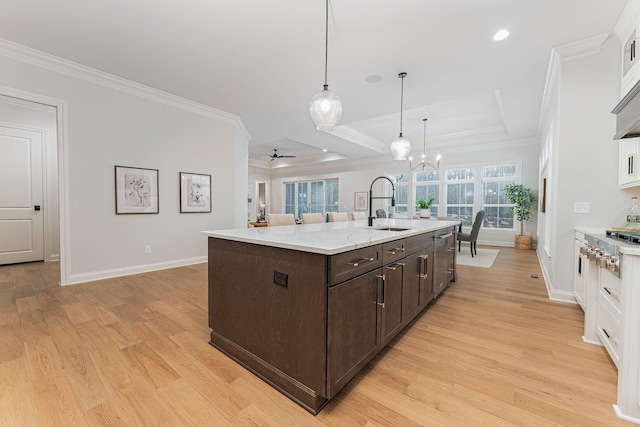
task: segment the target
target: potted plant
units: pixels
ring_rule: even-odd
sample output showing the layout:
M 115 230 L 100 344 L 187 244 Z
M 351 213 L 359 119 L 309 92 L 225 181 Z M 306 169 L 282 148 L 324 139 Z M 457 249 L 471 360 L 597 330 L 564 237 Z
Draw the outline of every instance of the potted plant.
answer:
M 422 198 L 418 200 L 417 201 L 416 203 L 419 209 L 419 216 L 422 218 L 430 218 L 431 214 L 430 208 L 432 205 L 434 201 L 434 197 L 432 196 L 426 200 Z
M 515 245 L 516 249 L 532 249 L 532 235 L 524 235 L 524 221 L 529 220 L 535 205 L 536 196 L 533 190 L 522 185 L 516 184 L 512 184 L 504 187 L 504 193 L 508 201 L 515 205 L 509 209 L 515 214 L 517 220 L 520 221 L 520 234 L 515 236 Z

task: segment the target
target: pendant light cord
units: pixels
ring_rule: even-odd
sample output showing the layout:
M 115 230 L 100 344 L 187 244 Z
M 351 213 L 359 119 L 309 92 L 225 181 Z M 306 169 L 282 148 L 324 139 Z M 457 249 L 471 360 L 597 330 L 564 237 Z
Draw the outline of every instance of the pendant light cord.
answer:
M 426 158 L 426 124 L 427 118 L 423 119 L 423 153 L 425 156 Z
M 328 60 L 328 22 L 329 4 L 329 0 L 326 0 L 325 23 L 325 73 L 324 90 L 328 90 L 327 78 Z
M 404 78 L 406 77 L 407 73 L 403 72 L 398 75 L 401 79 L 401 99 L 400 120 L 400 137 L 402 137 L 403 113 L 403 98 L 404 88 L 403 90 Z

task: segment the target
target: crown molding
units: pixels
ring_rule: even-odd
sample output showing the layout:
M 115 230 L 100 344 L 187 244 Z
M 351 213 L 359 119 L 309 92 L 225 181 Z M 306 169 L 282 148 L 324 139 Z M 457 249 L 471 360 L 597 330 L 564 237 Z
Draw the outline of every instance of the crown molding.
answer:
M 559 54 L 561 61 L 568 61 L 595 54 L 600 52 L 602 43 L 608 38 L 612 31 L 605 32 L 576 41 L 556 46 L 552 48 Z
M 561 68 L 561 59 L 559 54 L 552 48 L 550 55 L 549 63 L 546 78 L 538 121 L 537 136 L 539 137 L 542 133 L 542 127 L 552 99 L 559 80 Z
M 385 150 L 385 145 L 384 143 L 361 132 L 351 127 L 344 125 L 336 127 L 334 130 L 327 132 L 333 135 L 379 153 L 383 153 Z
M 234 125 L 238 131 L 242 133 L 248 141 L 251 137 L 239 116 L 199 103 L 128 80 L 37 50 L 0 38 L 0 56 L 4 57 L 52 71 L 135 96 L 222 121 Z
M 628 0 L 620 14 L 614 27 L 613 31 L 623 43 L 635 26 L 637 17 L 640 12 L 640 0 Z
M 445 134 L 440 135 L 428 138 L 427 141 L 428 143 L 437 142 L 442 142 L 461 139 L 471 138 L 475 138 L 488 135 L 495 134 L 500 134 L 500 136 L 508 136 L 508 131 L 506 125 L 498 125 L 484 128 Z

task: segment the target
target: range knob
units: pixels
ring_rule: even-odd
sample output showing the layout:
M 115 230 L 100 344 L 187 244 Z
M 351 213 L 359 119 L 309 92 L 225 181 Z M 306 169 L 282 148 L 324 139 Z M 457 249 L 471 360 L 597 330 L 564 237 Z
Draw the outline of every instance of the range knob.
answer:
M 618 271 L 619 267 L 619 265 L 618 260 L 616 256 L 611 256 L 607 257 L 607 268 L 608 270 L 613 272 Z

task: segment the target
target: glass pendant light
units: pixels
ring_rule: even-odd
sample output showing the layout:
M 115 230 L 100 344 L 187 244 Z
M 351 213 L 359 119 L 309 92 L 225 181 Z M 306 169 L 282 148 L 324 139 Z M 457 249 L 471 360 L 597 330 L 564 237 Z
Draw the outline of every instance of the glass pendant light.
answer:
M 434 165 L 426 161 L 426 123 L 428 119 L 424 117 L 423 122 L 423 152 L 421 156 L 421 161 L 413 168 L 412 163 L 413 158 L 409 156 L 410 165 L 410 169 L 413 171 L 422 165 L 422 170 L 424 171 L 427 165 L 435 170 L 439 170 L 441 155 L 438 154 L 436 158 L 436 164 Z
M 390 149 L 393 160 L 406 160 L 411 150 L 411 144 L 409 140 L 403 136 L 402 129 L 403 100 L 403 81 L 407 74 L 406 72 L 401 72 L 398 76 L 401 80 L 401 98 L 400 121 L 400 128 L 399 137 L 395 139 L 391 142 Z
M 329 0 L 326 0 L 325 39 L 325 77 L 323 90 L 313 96 L 309 104 L 309 109 L 311 118 L 317 130 L 324 131 L 331 131 L 340 124 L 343 109 L 342 106 L 342 100 L 338 94 L 329 90 L 327 82 L 328 46 L 328 24 Z

